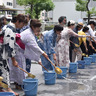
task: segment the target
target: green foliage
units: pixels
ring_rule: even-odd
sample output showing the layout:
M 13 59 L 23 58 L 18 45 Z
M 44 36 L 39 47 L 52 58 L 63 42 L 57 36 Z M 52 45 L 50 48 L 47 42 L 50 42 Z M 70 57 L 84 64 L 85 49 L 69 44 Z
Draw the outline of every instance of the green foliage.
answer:
M 81 0 L 76 0 L 77 4 L 76 2 L 76 10 L 79 11 L 87 11 L 86 5 L 87 3 L 87 1 Z
M 26 13 L 29 13 L 32 17 L 33 18 L 37 18 L 38 19 L 41 11 L 43 10 L 50 11 L 54 9 L 54 5 L 52 1 L 53 0 L 17 0 L 17 3 L 20 5 L 28 6 L 30 7 L 26 7 Z
M 83 6 L 79 4 L 76 4 L 76 10 L 79 11 L 87 11 L 85 4 L 83 4 Z
M 96 16 L 96 10 L 94 6 L 92 9 L 90 9 L 91 18 L 93 16 Z
M 45 26 L 45 30 L 50 30 L 54 28 L 54 25 L 49 25 L 51 26 Z
M 91 17 L 94 16 L 96 16 L 96 11 L 95 7 L 94 7 L 90 9 L 88 6 L 88 5 L 90 2 L 90 0 L 76 0 L 76 10 L 79 11 L 86 11 L 88 18 L 88 22 L 89 22 Z M 95 1 L 96 1 L 96 0 L 92 0 Z

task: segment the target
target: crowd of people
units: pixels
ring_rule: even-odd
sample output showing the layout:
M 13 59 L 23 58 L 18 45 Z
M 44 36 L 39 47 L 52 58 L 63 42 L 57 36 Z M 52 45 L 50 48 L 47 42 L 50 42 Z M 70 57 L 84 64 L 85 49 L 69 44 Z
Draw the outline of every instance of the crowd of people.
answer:
M 95 25 L 96 25 L 94 21 L 90 21 L 88 25 L 85 26 L 82 22 L 78 22 L 78 24 L 76 24 L 76 22 L 72 20 L 68 21 L 68 24 L 67 22 L 67 18 L 64 16 L 59 17 L 58 20 L 58 24 L 53 26 L 55 27 L 51 30 L 43 32 L 41 32 L 40 33 L 42 24 L 41 24 L 40 20 L 34 19 L 30 19 L 32 18 L 28 15 L 19 14 L 15 16 L 14 16 L 10 22 L 8 23 L 7 24 L 7 19 L 4 17 L 0 18 L 0 64 L 0 76 L 4 77 L 3 82 L 8 85 L 8 87 L 5 91 L 0 84 L 0 91 L 6 92 L 12 92 L 17 96 L 19 96 L 19 94 L 15 92 L 11 89 L 10 84 L 11 81 L 15 83 L 16 89 L 21 89 L 23 78 L 24 80 L 27 76 L 24 72 L 19 69 L 18 66 L 19 66 L 28 72 L 30 72 L 31 64 L 31 60 L 37 61 L 39 63 L 38 64 L 42 65 L 48 70 L 53 70 L 54 72 L 54 66 L 49 62 L 49 58 L 55 65 L 56 66 L 64 66 L 68 68 L 69 68 L 70 65 L 68 64 L 71 62 L 75 62 L 79 60 L 82 60 L 84 55 L 85 56 L 90 55 L 96 52 L 95 29 Z M 42 72 L 43 71 L 46 69 L 42 68 Z

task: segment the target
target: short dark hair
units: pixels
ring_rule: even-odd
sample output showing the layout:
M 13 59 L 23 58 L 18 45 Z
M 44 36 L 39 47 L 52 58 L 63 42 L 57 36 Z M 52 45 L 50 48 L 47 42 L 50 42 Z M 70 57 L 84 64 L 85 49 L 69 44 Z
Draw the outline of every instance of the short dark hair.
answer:
M 63 29 L 64 28 L 60 25 L 55 25 L 54 28 L 54 32 L 58 31 L 62 31 Z
M 40 20 L 36 19 L 31 19 L 30 24 L 31 29 L 33 25 L 34 28 L 35 27 L 40 27 L 41 25 L 41 24 Z
M 11 22 L 16 23 L 17 21 L 22 22 L 26 21 L 25 20 L 25 16 L 22 14 L 18 14 L 18 15 L 13 17 L 11 21 Z
M 59 17 L 58 21 L 59 23 L 63 22 L 64 18 L 66 18 L 66 16 L 63 16 Z
M 17 16 L 13 16 L 11 21 L 12 23 L 16 23 L 17 20 L 16 19 Z
M 95 26 L 96 26 L 96 23 L 94 21 L 90 21 L 89 24 L 89 25 L 92 24 Z
M 85 32 L 89 30 L 90 29 L 86 26 L 84 26 L 82 31 Z

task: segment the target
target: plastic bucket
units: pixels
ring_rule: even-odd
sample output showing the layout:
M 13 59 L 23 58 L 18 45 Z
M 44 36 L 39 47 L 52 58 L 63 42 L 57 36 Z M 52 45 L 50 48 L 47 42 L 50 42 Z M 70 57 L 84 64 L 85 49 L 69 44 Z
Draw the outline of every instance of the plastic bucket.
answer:
M 63 67 L 59 67 L 62 71 L 62 73 L 61 74 L 57 74 L 57 78 L 60 79 L 64 79 L 66 77 L 67 71 L 67 69 L 69 68 L 65 67 L 61 66 Z
M 15 94 L 10 92 L 0 92 L 0 96 L 15 96 Z
M 92 57 L 84 57 L 85 65 L 90 65 L 92 61 Z
M 47 71 L 49 72 L 45 71 L 44 70 L 44 74 L 45 84 L 48 85 L 54 85 L 56 82 L 56 75 L 55 71 Z
M 96 53 L 93 53 L 93 55 L 96 55 Z
M 77 71 L 78 63 L 74 62 L 71 62 L 70 65 L 69 69 L 69 73 L 76 73 Z
M 96 54 L 91 55 L 89 56 L 92 57 L 92 63 L 96 63 Z
M 25 93 L 25 96 L 36 96 L 37 95 L 38 83 L 38 79 L 24 79 L 23 82 L 23 87 L 24 85 L 23 89 Z
M 77 61 L 78 63 L 78 69 L 84 69 L 85 67 L 85 61 L 81 60 L 82 61 Z

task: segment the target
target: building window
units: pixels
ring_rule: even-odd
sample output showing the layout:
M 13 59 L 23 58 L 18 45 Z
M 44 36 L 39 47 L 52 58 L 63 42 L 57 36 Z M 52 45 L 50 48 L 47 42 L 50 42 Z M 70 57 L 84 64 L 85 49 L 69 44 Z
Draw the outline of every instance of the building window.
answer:
M 9 6 L 12 6 L 12 3 L 11 2 L 7 2 L 8 7 Z
M 47 17 L 47 13 L 45 13 L 45 17 Z
M 13 12 L 11 11 L 7 11 L 8 16 L 9 15 L 12 15 Z
M 42 16 L 44 16 L 44 13 L 42 13 Z

